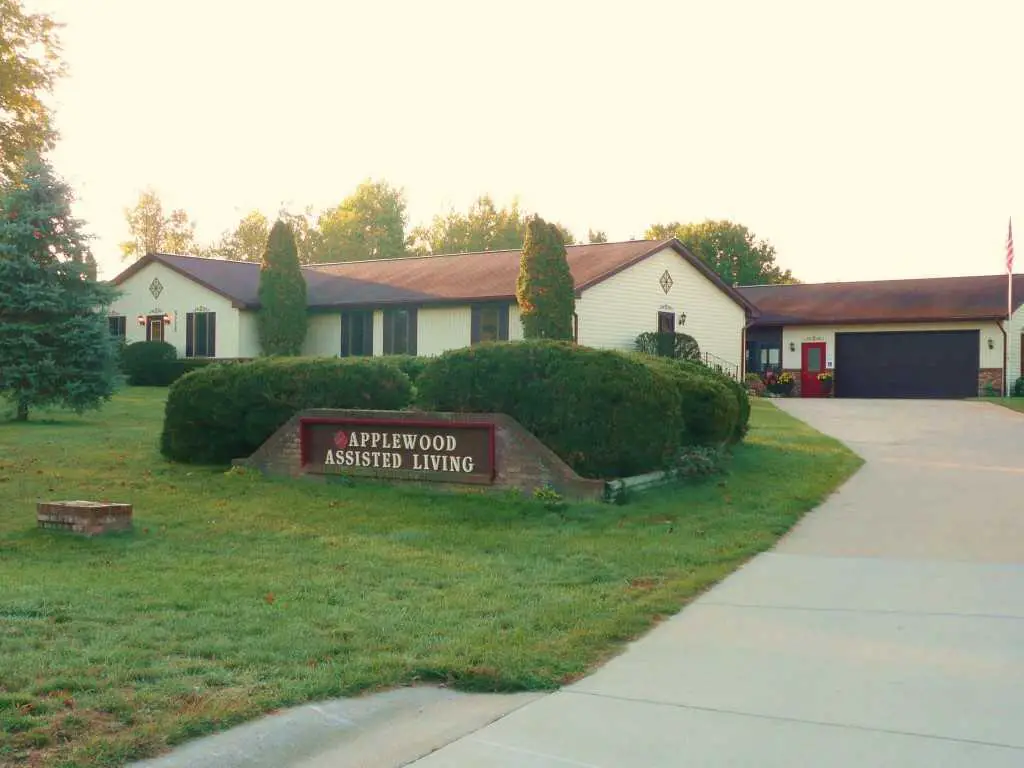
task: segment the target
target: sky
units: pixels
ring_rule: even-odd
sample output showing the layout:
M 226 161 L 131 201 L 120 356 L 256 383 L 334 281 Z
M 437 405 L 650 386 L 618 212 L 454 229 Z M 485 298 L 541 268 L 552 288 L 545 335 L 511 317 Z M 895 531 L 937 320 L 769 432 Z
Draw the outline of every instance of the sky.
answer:
M 60 140 L 50 160 L 76 192 L 75 214 L 86 220 L 103 278 L 124 269 L 117 244 L 128 236 L 123 212 L 147 186 L 156 189 L 166 208 L 186 208 L 201 240 L 214 240 L 253 208 L 272 216 L 282 206 L 335 206 L 366 178 L 383 179 L 405 190 L 411 227 L 485 193 L 561 222 L 582 238 L 589 228 L 605 230 L 612 241 L 640 238 L 651 223 L 726 218 L 742 223 L 777 249 L 778 263 L 805 282 L 1000 273 L 1004 268 L 1008 218 L 1016 217 L 1024 244 L 1024 95 L 1021 60 L 1024 4 L 1018 0 L 861 0 L 857 3 L 815 0 L 540 1 L 420 0 L 23 0 L 66 25 L 61 34 L 69 74 L 53 94 Z

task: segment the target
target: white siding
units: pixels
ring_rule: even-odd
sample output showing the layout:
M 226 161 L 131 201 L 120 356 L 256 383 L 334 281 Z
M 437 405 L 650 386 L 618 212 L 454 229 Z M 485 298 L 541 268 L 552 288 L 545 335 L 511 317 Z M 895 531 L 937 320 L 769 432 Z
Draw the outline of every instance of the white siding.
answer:
M 373 356 L 383 356 L 383 310 L 375 310 L 373 313 Z
M 1009 373 L 1008 380 L 1011 393 L 1017 379 L 1024 374 L 1024 361 L 1021 356 L 1022 336 L 1024 332 L 1024 305 L 1013 314 L 1007 327 L 1008 345 L 1008 362 L 1007 369 Z
M 1003 368 L 1003 335 L 997 324 L 993 322 L 954 322 L 952 323 L 925 323 L 879 324 L 836 326 L 788 326 L 783 328 L 783 368 L 797 370 L 801 368 L 801 344 L 806 341 L 824 341 L 826 345 L 826 359 L 830 364 L 834 363 L 835 347 L 835 334 L 845 332 L 912 331 L 945 330 L 980 330 L 979 353 L 979 367 L 984 368 Z M 988 339 L 993 340 L 993 350 L 988 348 Z M 791 342 L 795 348 L 790 350 Z
M 420 308 L 417 314 L 417 353 L 421 356 L 436 356 L 447 350 L 468 347 L 471 342 L 471 308 L 467 305 L 446 307 Z
M 242 309 L 239 313 L 239 336 L 238 357 L 245 358 L 251 358 L 260 357 L 261 351 L 257 319 L 257 312 Z
M 199 285 L 163 264 L 154 262 L 149 264 L 117 286 L 122 295 L 111 304 L 110 313 L 126 316 L 126 338 L 128 342 L 145 341 L 146 329 L 135 321 L 138 315 L 170 314 L 173 320 L 165 329 L 165 340 L 175 346 L 180 357 L 184 357 L 186 350 L 186 314 L 199 308 L 216 313 L 216 329 L 215 352 L 218 358 L 240 357 L 240 311 L 225 297 Z M 149 288 L 155 277 L 159 280 L 162 290 L 155 299 Z
M 743 339 L 746 317 L 744 309 L 675 251 L 667 248 L 584 291 L 576 306 L 579 322 L 579 343 L 587 346 L 633 350 L 636 337 L 642 332 L 657 331 L 657 315 L 660 310 L 686 314 L 685 324 L 675 330 L 694 336 L 703 353 L 709 353 L 739 367 L 744 363 Z M 672 280 L 672 286 L 666 295 L 658 281 L 667 270 Z
M 509 341 L 518 341 L 523 339 L 523 329 L 519 305 L 515 303 L 510 306 L 509 315 Z
M 341 313 L 318 313 L 310 315 L 306 338 L 302 347 L 302 354 L 308 356 L 338 356 L 341 352 Z

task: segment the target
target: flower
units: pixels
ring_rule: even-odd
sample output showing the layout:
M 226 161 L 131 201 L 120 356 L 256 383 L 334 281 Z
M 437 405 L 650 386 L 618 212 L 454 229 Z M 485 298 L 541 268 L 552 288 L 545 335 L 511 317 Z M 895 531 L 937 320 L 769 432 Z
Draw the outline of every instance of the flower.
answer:
M 817 378 L 820 382 L 831 382 L 833 379 L 833 374 L 828 371 L 818 373 Z
M 794 379 L 793 375 L 789 372 L 785 371 L 779 375 L 777 381 L 782 384 L 788 384 L 793 383 Z

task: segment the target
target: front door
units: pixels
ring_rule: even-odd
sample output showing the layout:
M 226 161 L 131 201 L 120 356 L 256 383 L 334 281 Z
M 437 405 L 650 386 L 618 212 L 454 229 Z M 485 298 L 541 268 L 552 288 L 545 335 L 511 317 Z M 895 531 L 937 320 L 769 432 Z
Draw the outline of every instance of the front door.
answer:
M 816 377 L 825 370 L 825 356 L 826 346 L 825 342 L 804 342 L 801 349 L 802 358 L 801 375 L 801 397 L 819 397 L 824 395 L 822 384 Z
M 164 324 L 163 315 L 158 316 L 147 316 L 147 330 L 146 337 L 147 341 L 164 341 Z

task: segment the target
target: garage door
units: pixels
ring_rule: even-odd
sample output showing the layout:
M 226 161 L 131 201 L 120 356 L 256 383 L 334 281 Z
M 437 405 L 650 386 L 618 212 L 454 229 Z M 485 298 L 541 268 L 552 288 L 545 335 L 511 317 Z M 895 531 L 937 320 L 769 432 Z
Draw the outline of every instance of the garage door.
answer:
M 979 363 L 979 330 L 967 331 L 890 332 L 836 333 L 836 373 L 835 396 L 853 398 L 960 398 L 977 396 Z

